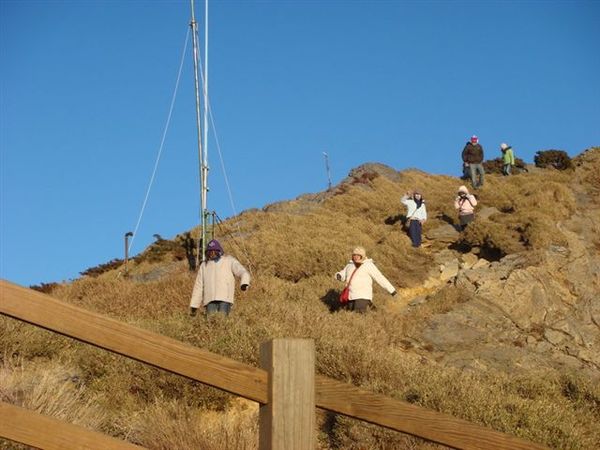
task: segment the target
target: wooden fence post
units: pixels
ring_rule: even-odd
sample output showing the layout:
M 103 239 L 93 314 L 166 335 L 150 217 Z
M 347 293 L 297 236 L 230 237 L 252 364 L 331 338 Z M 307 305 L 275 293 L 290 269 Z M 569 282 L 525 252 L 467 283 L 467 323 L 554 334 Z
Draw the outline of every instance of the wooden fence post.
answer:
M 260 366 L 268 372 L 268 403 L 260 406 L 259 421 L 259 450 L 313 450 L 316 444 L 315 397 L 315 358 L 314 341 L 309 339 L 274 339 L 261 345 L 260 354 Z

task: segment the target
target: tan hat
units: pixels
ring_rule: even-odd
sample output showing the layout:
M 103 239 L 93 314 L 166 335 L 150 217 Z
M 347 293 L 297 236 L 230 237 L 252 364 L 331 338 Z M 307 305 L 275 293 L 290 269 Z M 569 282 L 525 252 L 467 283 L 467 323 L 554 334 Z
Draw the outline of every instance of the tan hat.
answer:
M 466 186 L 463 185 L 458 188 L 458 193 L 464 192 L 463 193 L 469 194 L 469 192 Z
M 361 261 L 365 259 L 366 257 L 366 251 L 363 247 L 359 246 L 358 246 L 353 250 L 352 255 L 360 255 L 361 257 Z

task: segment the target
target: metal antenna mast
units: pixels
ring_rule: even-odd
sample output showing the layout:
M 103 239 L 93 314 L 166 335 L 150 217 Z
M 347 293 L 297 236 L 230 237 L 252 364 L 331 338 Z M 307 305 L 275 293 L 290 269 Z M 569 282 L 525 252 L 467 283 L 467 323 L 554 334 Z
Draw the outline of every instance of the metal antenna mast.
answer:
M 203 139 L 204 147 L 204 188 L 203 192 L 204 198 L 204 207 L 205 221 L 208 216 L 207 205 L 207 199 L 208 185 L 207 181 L 208 175 L 208 0 L 205 0 L 205 23 L 204 56 L 204 66 L 203 89 L 203 94 L 204 106 L 203 113 L 204 141 Z
M 328 178 L 328 190 L 331 190 L 332 184 L 330 172 L 329 161 L 328 154 L 325 152 L 323 152 L 323 153 L 325 160 L 326 169 Z
M 191 0 L 191 21 L 193 48 L 194 72 L 196 107 L 197 140 L 201 190 L 201 206 L 200 210 L 201 226 L 201 236 L 196 257 L 196 267 L 199 267 L 199 260 L 205 261 L 206 235 L 207 197 L 207 177 L 208 173 L 207 158 L 206 140 L 204 140 L 204 153 L 203 150 L 203 136 L 202 132 L 200 108 L 201 107 L 199 82 L 198 41 L 197 23 L 195 19 L 194 10 L 194 0 Z M 207 107 L 206 98 L 207 98 L 206 73 L 206 66 L 205 71 L 203 91 L 204 97 L 204 106 L 205 112 Z M 204 130 L 204 137 L 207 133 L 206 118 L 205 113 L 204 121 L 205 125 Z M 207 0 L 206 1 L 206 12 L 208 8 Z

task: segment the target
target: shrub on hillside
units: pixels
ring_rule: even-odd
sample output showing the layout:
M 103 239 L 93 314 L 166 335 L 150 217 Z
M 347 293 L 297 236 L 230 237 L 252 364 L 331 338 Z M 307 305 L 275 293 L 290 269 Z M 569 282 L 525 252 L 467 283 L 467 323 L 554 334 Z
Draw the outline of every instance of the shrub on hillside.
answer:
M 490 160 L 484 161 L 483 165 L 486 173 L 491 173 L 502 174 L 503 166 L 503 162 L 501 158 L 496 158 Z M 515 158 L 515 163 L 514 167 L 520 171 L 527 171 L 526 164 L 523 160 L 519 158 Z
M 565 170 L 573 168 L 573 164 L 570 158 L 565 151 L 559 150 L 548 150 L 544 151 L 538 151 L 535 156 L 534 160 L 536 167 L 545 168 L 554 168 L 558 170 Z
M 28 287 L 31 289 L 46 294 L 51 294 L 55 288 L 59 286 L 59 284 L 54 282 L 49 282 L 51 283 L 41 283 L 38 285 L 32 285 Z
M 109 271 L 113 270 L 121 266 L 125 262 L 121 259 L 116 258 L 108 262 L 101 264 L 97 266 L 89 268 L 84 271 L 79 273 L 83 276 L 97 277 L 102 274 Z
M 517 252 L 523 250 L 518 233 L 501 224 L 486 220 L 477 220 L 468 226 L 463 234 L 463 244 L 473 247 L 478 247 L 482 250 L 480 256 L 485 257 L 489 260 L 498 260 L 508 254 Z
M 170 260 L 180 261 L 186 258 L 186 248 L 183 242 L 179 242 L 172 240 L 164 239 L 160 238 L 148 247 L 144 252 L 137 256 L 135 258 L 136 263 L 141 263 L 145 261 L 152 263 L 164 261 L 166 257 L 170 257 Z

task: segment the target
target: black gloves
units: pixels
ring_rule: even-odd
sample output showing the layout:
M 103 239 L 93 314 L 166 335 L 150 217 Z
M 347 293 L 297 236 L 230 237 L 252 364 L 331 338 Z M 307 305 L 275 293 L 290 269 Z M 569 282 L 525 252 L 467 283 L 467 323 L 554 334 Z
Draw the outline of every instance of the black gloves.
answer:
M 247 284 L 242 284 L 241 287 L 240 287 L 242 291 L 246 291 L 248 289 L 249 285 Z
M 391 294 L 391 296 L 396 296 L 397 295 L 397 291 L 395 289 Z
M 190 310 L 190 316 L 192 317 L 196 316 L 197 312 L 197 309 L 199 308 L 191 307 Z

